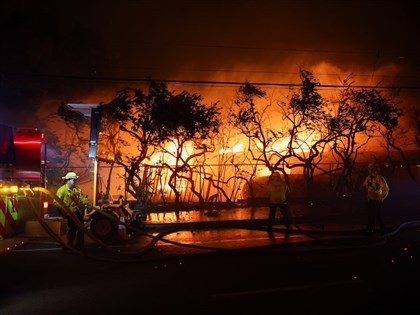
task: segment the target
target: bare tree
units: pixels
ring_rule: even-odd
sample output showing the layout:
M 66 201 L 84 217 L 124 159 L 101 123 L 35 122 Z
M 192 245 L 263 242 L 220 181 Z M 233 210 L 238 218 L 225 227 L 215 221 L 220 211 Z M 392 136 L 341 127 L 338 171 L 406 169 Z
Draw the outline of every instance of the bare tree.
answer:
M 283 113 L 285 121 L 289 127 L 288 132 L 288 138 L 287 167 L 291 169 L 298 168 L 303 168 L 303 176 L 305 180 L 307 193 L 312 194 L 314 181 L 314 173 L 317 168 L 323 170 L 319 166 L 323 158 L 323 154 L 327 145 L 332 139 L 334 135 L 328 132 L 328 122 L 330 119 L 330 115 L 326 109 L 328 101 L 317 91 L 320 84 L 315 78 L 311 71 L 301 70 L 300 75 L 302 82 L 302 86 L 298 92 L 293 93 L 288 103 L 281 102 L 280 107 Z
M 72 163 L 72 159 L 79 159 L 84 164 L 88 164 L 88 148 L 89 140 L 87 135 L 89 134 L 89 120 L 80 112 L 71 108 L 66 104 L 61 104 L 58 108 L 57 113 L 55 117 L 59 117 L 66 125 L 65 135 L 63 139 L 55 139 L 54 143 L 57 150 L 56 156 L 52 156 L 51 152 L 49 158 L 54 160 L 54 164 L 59 167 L 61 173 L 66 173 Z M 54 177 L 60 179 L 56 184 L 58 186 L 61 182 L 61 178 L 60 174 L 54 174 Z M 49 184 L 53 184 L 52 180 Z
M 409 176 L 413 181 L 416 185 L 420 186 L 420 179 L 416 175 L 412 168 L 412 164 L 407 153 L 402 147 L 417 147 L 416 135 L 413 140 L 405 135 L 409 134 L 407 129 L 397 125 L 393 124 L 386 124 L 379 127 L 379 132 L 385 140 L 386 148 L 388 155 L 388 159 L 395 164 L 395 162 L 391 154 L 391 149 L 395 150 L 399 155 L 401 159 L 398 164 L 403 164 Z M 398 113 L 402 115 L 402 112 L 397 109 Z
M 204 197 L 199 189 L 200 185 L 194 178 L 194 174 L 197 173 L 199 158 L 208 153 L 214 151 L 214 146 L 212 142 L 213 135 L 217 133 L 221 123 L 219 117 L 220 113 L 216 103 L 209 105 L 203 103 L 203 98 L 197 94 L 191 94 L 185 91 L 179 94 L 169 93 L 163 90 L 159 96 L 159 100 L 156 105 L 153 118 L 156 124 L 164 135 L 166 140 L 160 143 L 160 148 L 174 159 L 174 165 L 163 161 L 163 164 L 171 173 L 168 184 L 175 195 L 175 203 L 179 203 L 181 199 L 179 184 L 186 181 L 190 192 L 197 197 L 200 203 L 204 203 Z
M 342 166 L 338 173 L 338 183 L 335 188 L 336 194 L 351 193 L 353 189 L 352 179 L 352 175 L 360 150 L 368 144 L 371 138 L 376 136 L 380 136 L 379 132 L 381 127 L 390 132 L 397 127 L 401 112 L 393 101 L 384 97 L 380 91 L 374 88 L 357 90 L 352 87 L 351 75 L 344 83 L 344 87 L 338 98 L 336 112 L 333 116 L 330 121 L 329 129 L 332 134 L 336 135 L 333 139 L 331 147 L 333 155 Z
M 235 131 L 226 124 L 224 124 L 215 138 L 215 142 L 219 150 L 214 160 L 217 161 L 216 166 L 207 167 L 208 170 L 205 175 L 206 180 L 210 182 L 211 187 L 216 188 L 216 193 L 209 197 L 216 201 L 221 201 L 225 200 L 229 203 L 243 198 L 239 195 L 244 183 L 248 181 L 249 175 L 252 171 L 254 176 L 256 168 L 252 165 L 252 161 L 249 160 L 249 155 L 243 153 L 248 151 L 247 150 L 246 146 L 242 144 L 241 138 L 236 136 Z
M 240 88 L 236 103 L 237 108 L 231 111 L 231 118 L 230 123 L 248 138 L 250 152 L 253 160 L 263 164 L 272 172 L 276 170 L 280 171 L 288 178 L 288 169 L 303 168 L 308 191 L 312 190 L 314 172 L 321 160 L 323 152 L 332 135 L 328 133 L 327 125 L 330 116 L 325 110 L 327 101 L 317 92 L 318 83 L 310 71 L 301 70 L 302 86 L 298 92 L 292 94 L 288 102 L 282 101 L 278 102 L 282 120 L 274 126 L 269 126 L 267 120 L 273 112 L 270 108 L 271 104 L 265 106 L 259 111 L 256 106 L 256 99 L 266 97 L 265 92 L 249 83 L 247 83 Z
M 287 173 L 284 164 L 286 160 L 289 156 L 282 151 L 280 151 L 276 145 L 284 138 L 286 133 L 282 131 L 283 125 L 281 124 L 277 125 L 280 129 L 273 128 L 268 124 L 269 110 L 272 104 L 264 105 L 260 112 L 257 108 L 256 101 L 263 98 L 267 95 L 265 91 L 247 82 L 239 88 L 237 97 L 233 107 L 230 111 L 229 118 L 229 124 L 235 128 L 248 139 L 248 152 L 251 156 L 253 161 L 266 166 L 271 171 L 278 170 L 286 175 Z
M 101 110 L 106 114 L 107 119 L 115 121 L 119 126 L 120 135 L 118 141 L 118 146 L 115 152 L 115 163 L 124 168 L 126 175 L 126 189 L 128 193 L 139 201 L 144 201 L 145 195 L 144 190 L 147 189 L 147 179 L 143 178 L 141 170 L 142 164 L 145 160 L 153 155 L 159 143 L 166 140 L 165 136 L 154 122 L 154 112 L 156 105 L 156 99 L 160 92 L 160 88 L 156 83 L 150 82 L 149 94 L 146 94 L 140 89 L 127 88 L 117 92 L 116 97 L 108 103 L 100 103 Z

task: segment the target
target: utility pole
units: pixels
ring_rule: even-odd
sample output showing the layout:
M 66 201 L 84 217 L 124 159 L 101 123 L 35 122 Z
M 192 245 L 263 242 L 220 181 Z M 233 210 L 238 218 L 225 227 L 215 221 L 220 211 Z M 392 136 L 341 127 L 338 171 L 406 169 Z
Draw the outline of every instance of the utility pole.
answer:
M 98 168 L 98 161 L 96 157 L 100 125 L 101 115 L 101 111 L 97 104 L 73 104 L 68 103 L 67 105 L 80 112 L 86 117 L 90 118 L 90 131 L 89 152 L 89 156 L 93 161 L 94 165 L 93 176 L 93 206 L 97 206 L 97 190 Z

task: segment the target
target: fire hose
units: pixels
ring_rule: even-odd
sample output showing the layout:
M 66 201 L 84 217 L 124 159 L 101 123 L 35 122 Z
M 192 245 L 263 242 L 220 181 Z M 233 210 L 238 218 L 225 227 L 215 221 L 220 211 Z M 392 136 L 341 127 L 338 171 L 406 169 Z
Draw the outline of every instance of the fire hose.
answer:
M 93 259 L 120 262 L 128 262 L 145 261 L 144 256 L 152 250 L 159 241 L 175 245 L 208 251 L 231 252 L 244 252 L 248 253 L 252 251 L 273 250 L 277 252 L 296 251 L 299 246 L 319 244 L 327 245 L 327 243 L 331 244 L 340 240 L 342 238 L 335 238 L 323 239 L 315 235 L 323 235 L 322 231 L 310 230 L 303 230 L 296 224 L 293 225 L 298 229 L 291 232 L 295 234 L 305 234 L 313 240 L 300 242 L 283 244 L 280 247 L 279 244 L 246 248 L 238 248 L 232 249 L 181 243 L 165 239 L 165 236 L 183 230 L 196 230 L 201 229 L 194 224 L 167 228 L 156 235 L 146 233 L 144 229 L 138 229 L 123 222 L 98 207 L 94 207 L 93 209 L 116 223 L 124 225 L 127 229 L 150 238 L 150 242 L 144 249 L 133 252 L 125 252 L 120 250 L 116 250 L 104 242 L 85 227 L 83 223 L 77 220 L 76 215 L 67 209 L 68 214 L 89 237 L 109 252 L 117 256 L 106 257 L 97 255 L 92 255 L 85 252 L 81 252 L 74 248 L 68 248 L 78 254 Z M 334 250 L 352 249 L 384 245 L 387 241 L 387 237 L 394 235 L 405 227 L 416 225 L 420 225 L 420 221 L 404 222 L 391 233 L 389 233 L 374 242 L 355 246 L 336 246 Z M 33 204 L 33 211 L 37 218 L 48 234 L 64 247 L 66 246 L 63 242 L 45 222 L 43 222 L 42 217 L 35 211 L 35 207 Z M 32 191 L 40 191 L 46 193 L 60 204 L 65 210 L 67 208 L 55 195 L 45 188 L 39 187 L 35 187 Z M 268 231 L 268 229 L 262 225 L 247 226 L 249 227 L 241 226 L 240 228 Z M 278 229 L 274 228 L 269 231 L 276 233 L 284 233 L 285 229 Z M 332 250 L 330 246 L 315 250 Z M 307 246 L 303 251 L 308 252 Z M 341 231 L 338 233 L 345 233 L 345 231 Z

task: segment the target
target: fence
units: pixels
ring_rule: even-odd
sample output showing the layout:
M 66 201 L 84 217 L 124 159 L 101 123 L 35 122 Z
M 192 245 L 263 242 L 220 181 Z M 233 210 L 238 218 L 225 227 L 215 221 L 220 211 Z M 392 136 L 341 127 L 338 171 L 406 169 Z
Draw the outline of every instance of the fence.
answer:
M 180 195 L 178 201 L 182 203 L 213 202 L 229 203 L 253 199 L 264 199 L 266 191 L 265 187 L 268 177 L 268 173 L 259 170 L 264 166 L 247 164 L 240 165 L 224 164 L 217 165 L 203 165 L 192 168 L 188 175 L 177 179 L 174 186 Z M 127 200 L 136 199 L 127 193 L 127 177 L 122 167 L 105 164 L 98 167 L 98 201 L 116 201 L 120 195 Z M 144 165 L 141 169 L 140 177 L 146 179 L 148 184 L 143 188 L 147 190 L 147 201 L 154 203 L 170 203 L 174 201 L 175 195 L 174 191 L 168 184 L 170 176 L 170 171 L 161 166 Z M 321 194 L 327 196 L 335 193 L 339 180 L 339 175 L 336 171 L 314 173 L 313 184 L 309 192 L 307 183 L 302 174 L 294 173 L 288 174 L 289 183 L 293 195 L 301 197 L 310 194 L 314 196 Z M 410 191 L 418 186 L 420 175 L 420 162 L 411 161 L 409 166 L 411 175 L 408 171 L 407 166 L 398 162 L 394 163 L 380 163 L 382 173 L 393 190 L 399 190 L 402 194 L 405 190 Z M 357 163 L 351 177 L 347 179 L 349 185 L 342 190 L 342 194 L 350 195 L 359 189 L 367 172 L 367 163 Z M 79 174 L 80 178 L 79 184 L 85 192 L 91 191 L 93 184 L 93 167 L 76 167 L 70 168 Z M 47 171 L 48 177 L 63 173 L 60 169 L 49 167 Z M 324 163 L 323 168 L 329 170 L 336 170 L 341 168 L 335 163 Z M 51 190 L 58 187 L 50 187 Z M 252 176 L 256 170 L 256 175 Z

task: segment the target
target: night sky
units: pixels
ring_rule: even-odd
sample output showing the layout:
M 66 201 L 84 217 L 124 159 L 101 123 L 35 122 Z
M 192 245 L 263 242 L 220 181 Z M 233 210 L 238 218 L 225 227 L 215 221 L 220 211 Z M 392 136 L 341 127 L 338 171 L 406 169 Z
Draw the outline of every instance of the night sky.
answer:
M 348 74 L 354 73 L 358 85 L 397 86 L 410 89 L 410 99 L 418 100 L 420 88 L 420 18 L 420 6 L 418 1 L 316 0 L 152 0 L 84 1 L 4 1 L 0 2 L 0 33 L 2 43 L 0 47 L 0 124 L 15 126 L 40 124 L 60 104 L 66 102 L 96 103 L 109 100 L 119 89 L 130 86 L 136 87 L 147 79 L 179 81 L 200 81 L 197 85 L 178 82 L 173 88 L 191 90 L 201 85 L 204 98 L 220 99 L 216 88 L 225 82 L 298 83 L 300 68 L 312 70 L 322 84 L 339 84 Z

